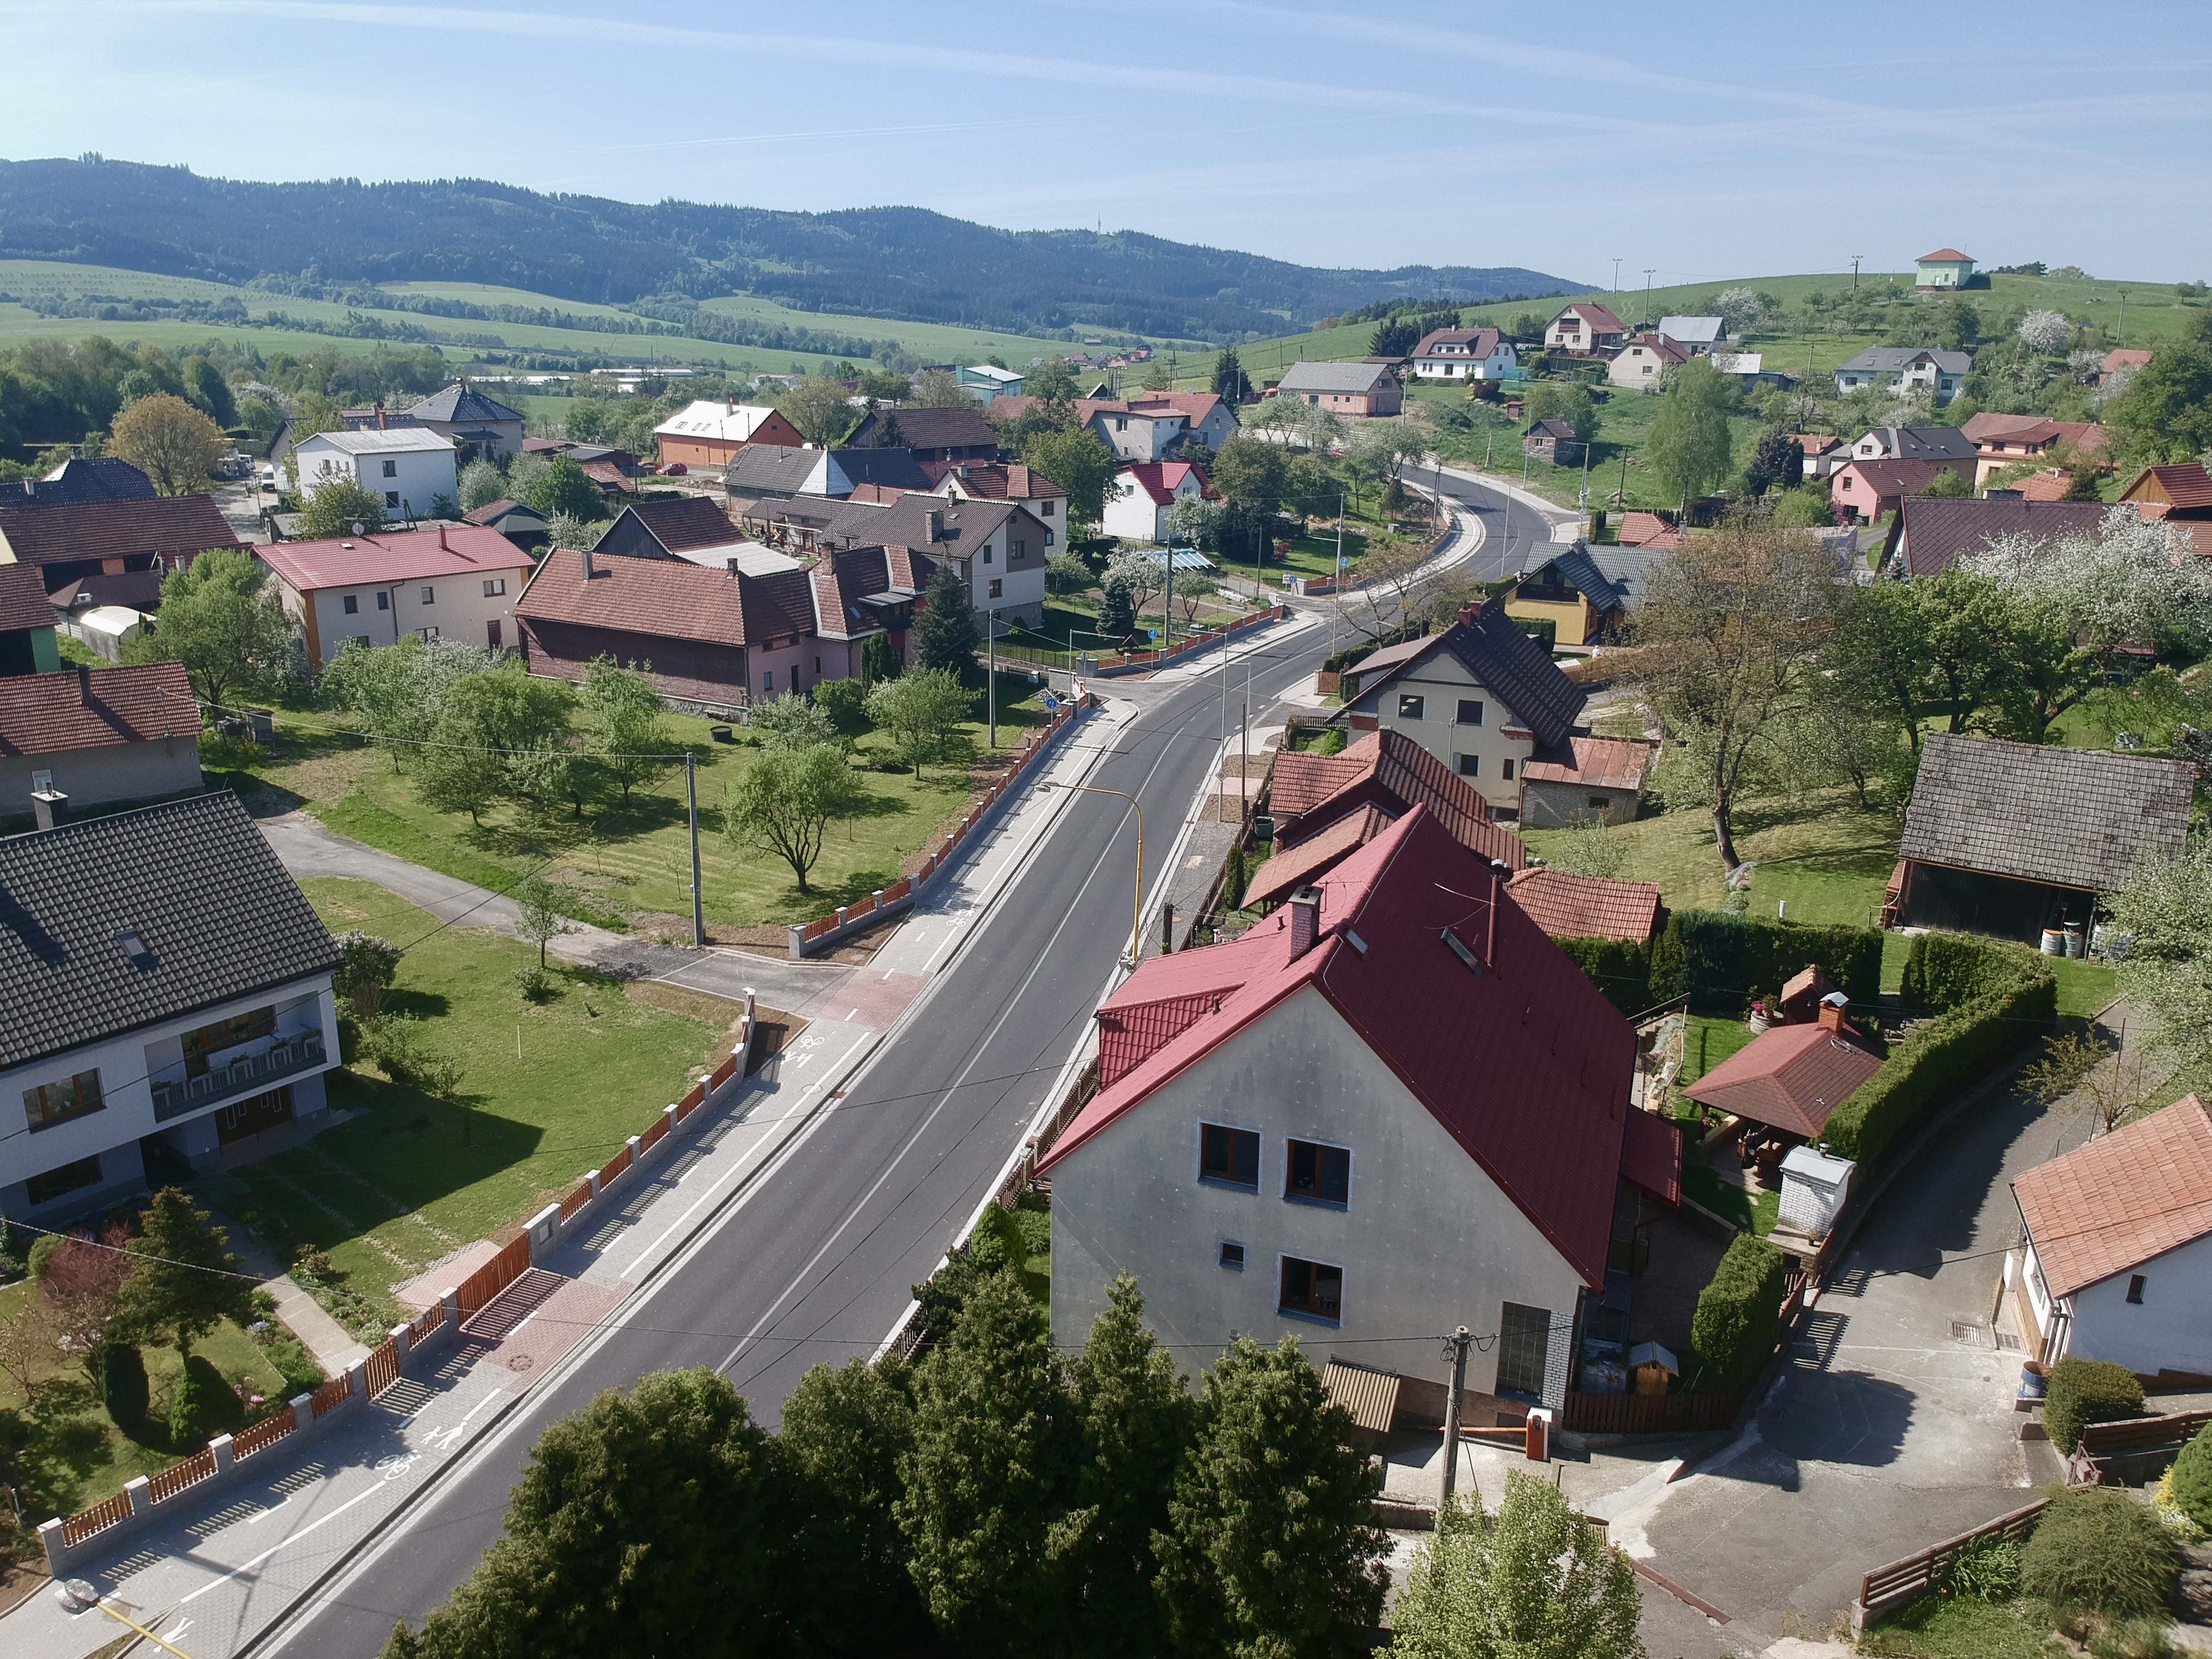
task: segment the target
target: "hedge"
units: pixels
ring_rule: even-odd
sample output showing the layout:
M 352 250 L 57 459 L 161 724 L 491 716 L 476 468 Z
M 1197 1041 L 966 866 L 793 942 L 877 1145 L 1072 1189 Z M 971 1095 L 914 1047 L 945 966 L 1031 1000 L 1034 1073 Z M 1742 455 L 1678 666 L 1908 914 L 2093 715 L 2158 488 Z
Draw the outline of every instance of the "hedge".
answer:
M 1875 1156 L 1937 1099 L 1985 1073 L 1992 1061 L 2028 1042 L 2056 1018 L 2056 981 L 2034 954 L 2018 945 L 1963 936 L 1929 934 L 1916 937 L 1906 969 L 1909 1000 L 1942 1012 L 1893 1048 L 1882 1066 L 1832 1112 L 1825 1127 L 1825 1139 L 1838 1155 L 1863 1161 Z
M 2118 1620 L 2162 1613 L 2180 1576 L 2181 1560 L 2175 1540 L 2149 1507 L 2119 1489 L 2091 1486 L 2055 1492 L 2022 1553 L 2021 1589 L 2030 1597 L 2061 1608 L 2087 1607 Z
M 2130 1370 L 2117 1364 L 2069 1357 L 2051 1367 L 2045 1409 L 2045 1425 L 2048 1437 L 2063 1455 L 2071 1455 L 2077 1445 L 2082 1426 L 2090 1423 L 2120 1420 L 2141 1415 L 2146 1398 L 2140 1381 Z
M 1784 983 L 1808 965 L 1817 965 L 1856 1006 L 1872 1007 L 1880 1002 L 1882 934 L 1876 930 L 1844 925 L 1802 925 L 1703 909 L 1674 912 L 1653 954 L 1650 989 L 1654 1004 L 1687 992 L 1699 1013 L 1723 1015 L 1745 1012 L 1753 988 L 1778 995 Z
M 1707 1390 L 1724 1391 L 1746 1382 L 1772 1347 L 1778 1333 L 1785 1287 L 1785 1259 L 1773 1245 L 1747 1231 L 1736 1235 L 1698 1300 L 1692 1328 L 1692 1340 Z
M 1648 988 L 1650 972 L 1644 945 L 1603 938 L 1590 937 L 1559 939 L 1554 942 L 1625 1017 L 1639 1013 L 1653 1004 Z

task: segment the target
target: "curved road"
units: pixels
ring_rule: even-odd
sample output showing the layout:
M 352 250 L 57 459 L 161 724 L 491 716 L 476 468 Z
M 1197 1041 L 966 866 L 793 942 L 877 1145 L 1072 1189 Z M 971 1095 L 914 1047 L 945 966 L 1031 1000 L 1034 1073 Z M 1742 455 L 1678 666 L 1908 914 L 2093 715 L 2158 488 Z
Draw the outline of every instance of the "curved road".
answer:
M 1119 803 L 1088 796 L 1072 802 L 954 961 L 843 1094 L 644 1291 L 629 1301 L 477 1449 L 456 1461 L 348 1565 L 244 1650 L 345 1659 L 377 1653 L 399 1617 L 418 1620 L 462 1580 L 500 1531 L 510 1492 L 543 1426 L 651 1370 L 703 1364 L 725 1371 L 768 1424 L 807 1368 L 872 1353 L 906 1310 L 911 1285 L 929 1273 L 988 1191 L 1046 1097 L 1106 986 L 1127 936 L 1133 829 Z M 1154 880 L 1165 876 L 1162 851 L 1210 769 L 1222 733 L 1222 670 L 1210 666 L 1182 678 L 1127 688 L 1140 712 L 1123 727 L 1095 722 L 1077 742 L 1109 744 L 1089 781 L 1136 794 L 1152 817 Z M 1232 709 L 1249 677 L 1255 721 L 1309 678 L 1332 647 L 1331 630 L 1314 629 L 1227 666 Z M 1484 569 L 1550 532 L 1538 514 L 1504 496 L 1445 474 L 1447 491 L 1487 526 L 1474 558 Z

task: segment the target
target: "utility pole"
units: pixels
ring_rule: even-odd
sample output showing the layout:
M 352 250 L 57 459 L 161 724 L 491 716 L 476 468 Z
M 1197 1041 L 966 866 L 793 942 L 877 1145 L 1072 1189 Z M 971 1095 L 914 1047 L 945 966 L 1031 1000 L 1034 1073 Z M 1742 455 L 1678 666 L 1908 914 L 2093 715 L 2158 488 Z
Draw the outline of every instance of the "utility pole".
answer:
M 1651 280 L 1656 268 L 1645 268 L 1644 272 L 1647 279 L 1647 288 L 1644 325 L 1648 330 L 1652 322 L 1650 302 Z
M 1620 266 L 1623 262 L 1622 257 L 1615 256 L 1613 260 L 1614 268 L 1612 291 L 1617 294 L 1619 290 L 1618 283 Z
M 995 608 L 987 611 L 988 641 L 987 647 L 988 663 L 987 672 L 988 722 L 988 749 L 996 751 L 995 642 L 998 625 Z
M 1860 267 L 1863 254 L 1856 253 L 1850 257 L 1853 269 L 1852 291 L 1856 292 Z
M 701 884 L 701 863 L 696 782 L 696 758 L 694 753 L 687 750 L 685 756 L 687 794 L 691 861 L 691 881 L 694 943 L 695 948 L 703 948 L 707 942 L 703 925 L 703 897 Z
M 1440 1525 L 1443 1511 L 1451 1504 L 1455 1487 L 1461 1437 L 1461 1412 L 1468 1354 L 1472 1335 L 1462 1324 L 1443 1341 L 1443 1355 L 1452 1361 L 1452 1375 L 1446 1409 L 1444 1457 L 1438 1516 Z

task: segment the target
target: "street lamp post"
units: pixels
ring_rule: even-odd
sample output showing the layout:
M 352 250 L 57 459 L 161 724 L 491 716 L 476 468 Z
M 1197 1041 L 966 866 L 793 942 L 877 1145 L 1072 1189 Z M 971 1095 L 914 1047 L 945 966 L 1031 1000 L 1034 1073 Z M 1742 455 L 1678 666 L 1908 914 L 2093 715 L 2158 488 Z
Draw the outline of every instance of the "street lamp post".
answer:
M 1136 836 L 1135 878 L 1133 890 L 1133 917 L 1130 950 L 1122 960 L 1133 969 L 1142 957 L 1141 903 L 1143 861 L 1143 837 L 1141 806 L 1132 793 L 1096 787 L 1048 781 L 1040 784 L 1042 790 L 1061 789 L 1077 793 L 1091 793 L 1115 796 L 1127 801 L 1136 817 Z

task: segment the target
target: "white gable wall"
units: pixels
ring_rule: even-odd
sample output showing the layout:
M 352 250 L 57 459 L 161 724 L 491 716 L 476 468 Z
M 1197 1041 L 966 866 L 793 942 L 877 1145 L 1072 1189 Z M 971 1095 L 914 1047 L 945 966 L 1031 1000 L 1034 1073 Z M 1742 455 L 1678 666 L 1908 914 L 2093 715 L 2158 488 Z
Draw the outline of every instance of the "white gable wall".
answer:
M 2075 1358 L 2116 1362 L 2147 1376 L 2165 1370 L 2212 1375 L 2212 1235 L 2208 1235 L 2076 1291 L 2069 1299 L 2073 1313 L 2069 1352 Z M 2142 1302 L 2132 1304 L 2125 1299 L 2132 1275 L 2144 1278 Z
M 1479 682 L 1449 650 L 1437 649 L 1407 672 L 1375 690 L 1359 695 L 1349 706 L 1352 716 L 1372 716 L 1375 726 L 1408 736 L 1461 776 L 1493 810 L 1518 808 L 1521 770 L 1534 747 L 1533 737 L 1525 732 L 1508 705 Z M 1461 724 L 1458 703 L 1468 698 L 1483 703 L 1480 725 Z M 1421 698 L 1419 715 L 1402 711 L 1405 696 Z M 1476 769 L 1470 773 L 1464 763 L 1474 761 Z
M 1053 1169 L 1051 1328 L 1056 1343 L 1081 1343 L 1119 1271 L 1136 1274 L 1159 1339 L 1179 1346 L 1176 1361 L 1193 1376 L 1237 1334 L 1269 1344 L 1295 1334 L 1316 1364 L 1329 1357 L 1441 1382 L 1446 1376 L 1433 1334 L 1463 1323 L 1480 1337 L 1498 1330 L 1504 1301 L 1550 1310 L 1557 1325 L 1572 1319 L 1582 1280 L 1545 1237 L 1314 988 L 1306 988 L 1132 1109 Z M 1349 1204 L 1337 1208 L 1283 1197 L 1288 1137 L 1350 1148 Z M 1279 1258 L 1285 1254 L 1343 1268 L 1342 1319 L 1337 1326 L 1278 1311 Z M 1258 1130 L 1261 1139 L 1257 1193 L 1197 1180 L 1200 1121 Z M 1469 1389 L 1494 1389 L 1498 1344 L 1470 1355 Z M 1221 1240 L 1243 1243 L 1247 1264 L 1241 1272 L 1218 1265 Z

